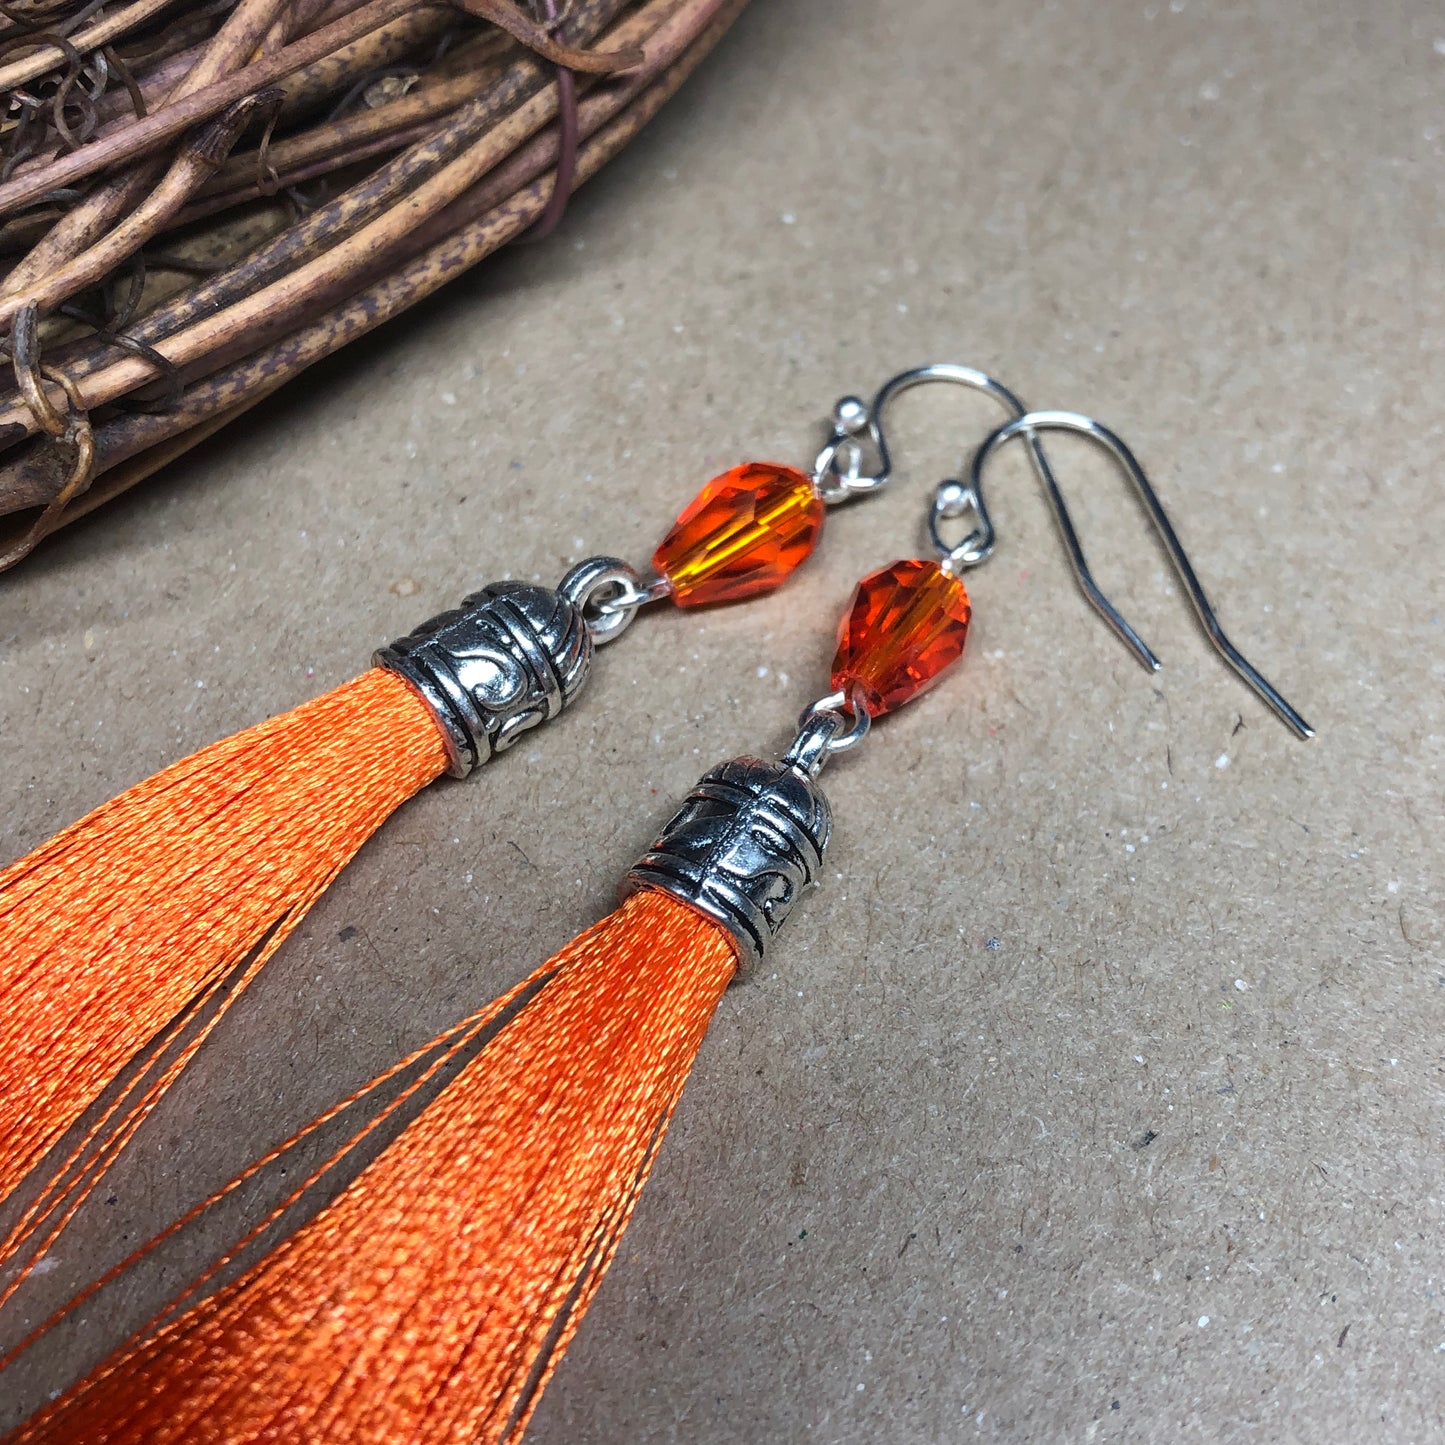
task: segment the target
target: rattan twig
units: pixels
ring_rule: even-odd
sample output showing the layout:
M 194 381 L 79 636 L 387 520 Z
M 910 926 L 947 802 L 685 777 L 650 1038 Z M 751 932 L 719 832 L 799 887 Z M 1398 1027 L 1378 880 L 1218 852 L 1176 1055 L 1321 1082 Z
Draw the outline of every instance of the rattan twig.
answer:
M 556 177 L 580 186 L 637 134 L 726 30 L 746 0 L 569 0 L 550 29 L 504 0 L 464 0 L 422 7 L 396 0 L 236 0 L 222 9 L 142 0 L 110 5 L 53 6 L 30 34 L 0 25 L 0 74 L 13 86 L 0 139 L 0 250 L 12 253 L 0 286 L 0 333 L 10 357 L 14 386 L 0 385 L 0 530 L 0 568 L 14 563 L 56 526 L 94 509 L 242 413 L 314 362 L 396 315 L 544 218 L 555 219 Z

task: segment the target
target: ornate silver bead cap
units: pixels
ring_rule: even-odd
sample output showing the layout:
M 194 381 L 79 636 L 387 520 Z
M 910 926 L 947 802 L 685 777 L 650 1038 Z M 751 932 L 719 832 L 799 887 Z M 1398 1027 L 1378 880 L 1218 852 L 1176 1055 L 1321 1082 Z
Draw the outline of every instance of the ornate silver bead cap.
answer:
M 740 944 L 740 970 L 745 977 L 780 930 L 803 889 L 815 880 L 831 831 L 831 808 L 816 783 L 792 766 L 743 757 L 720 765 L 701 779 L 655 843 L 621 883 L 618 894 L 623 898 L 645 887 L 665 890 L 726 926 Z
M 433 710 L 446 742 L 453 776 L 462 777 L 514 743 L 522 733 L 559 714 L 579 693 L 587 678 L 595 648 L 581 609 L 556 590 L 504 580 L 468 596 L 458 609 L 441 614 L 374 654 L 374 663 L 394 671 L 411 683 Z

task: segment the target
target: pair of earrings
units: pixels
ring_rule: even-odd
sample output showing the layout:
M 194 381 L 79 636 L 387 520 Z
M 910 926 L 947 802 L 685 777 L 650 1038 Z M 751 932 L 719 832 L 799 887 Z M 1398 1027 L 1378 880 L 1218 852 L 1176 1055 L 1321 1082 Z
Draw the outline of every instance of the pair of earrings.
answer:
M 816 545 L 827 506 L 883 489 L 892 473 L 883 415 L 899 391 L 929 381 L 957 382 L 994 396 L 1010 416 L 975 452 L 968 480 L 941 483 L 929 509 L 933 557 L 902 559 L 862 579 L 844 615 L 826 690 L 802 710 L 796 735 L 778 762 L 738 757 L 707 773 L 621 886 L 622 906 L 512 990 L 367 1087 L 408 1077 L 387 1115 L 454 1061 L 460 1070 L 336 1199 L 270 1254 L 193 1306 L 180 1302 L 127 1349 L 43 1411 L 14 1440 L 223 1440 L 503 1440 L 521 1430 L 613 1255 L 722 990 L 763 955 L 819 869 L 832 824 L 818 776 L 832 757 L 859 746 L 876 720 L 926 691 L 962 656 L 971 612 L 962 577 L 996 550 L 983 482 L 989 460 L 1012 438 L 1026 442 L 1084 594 L 1146 666 L 1159 663 L 1094 582 L 1040 436 L 1053 429 L 1081 432 L 1109 450 L 1134 484 L 1217 651 L 1299 736 L 1309 726 L 1226 639 L 1148 478 L 1118 436 L 1075 412 L 1030 412 L 999 382 L 971 368 L 932 365 L 892 378 L 869 404 L 845 397 L 811 473 L 772 464 L 745 464 L 709 483 L 656 550 L 654 581 L 614 558 L 590 558 L 553 589 L 498 582 L 376 654 L 377 667 L 355 683 L 189 759 L 124 795 L 0 875 L 0 941 L 15 962 L 0 965 L 0 1027 L 18 1035 L 5 1057 L 0 1189 L 13 1190 L 49 1152 L 61 1157 L 2 1250 L 43 1252 L 239 991 L 324 888 L 394 805 L 443 770 L 463 776 L 577 698 L 597 647 L 622 636 L 640 610 L 668 599 L 683 607 L 743 599 L 777 587 Z

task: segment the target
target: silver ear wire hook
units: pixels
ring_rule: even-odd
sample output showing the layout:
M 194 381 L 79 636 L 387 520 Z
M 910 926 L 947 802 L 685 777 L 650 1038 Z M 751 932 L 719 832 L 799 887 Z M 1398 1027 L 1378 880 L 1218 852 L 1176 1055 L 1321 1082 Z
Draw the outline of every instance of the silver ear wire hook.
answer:
M 922 366 L 896 375 L 881 386 L 870 407 L 855 396 L 842 397 L 834 408 L 833 435 L 815 460 L 814 481 L 825 503 L 833 506 L 884 488 L 891 476 L 892 460 L 882 425 L 883 413 L 896 395 L 922 383 L 949 382 L 966 386 L 991 396 L 1013 417 L 1008 435 L 1026 435 L 1032 461 L 1053 513 L 1079 585 L 1088 600 L 1143 665 L 1155 671 L 1161 666 L 1149 648 L 1098 587 L 1089 569 L 1071 517 L 1041 441 L 1026 421 L 1027 409 L 1015 393 L 994 378 L 971 367 L 947 363 Z M 995 535 L 976 487 L 949 478 L 937 486 L 930 516 L 930 535 L 946 565 L 955 570 L 976 565 L 992 553 Z M 946 542 L 941 525 L 973 513 L 978 525 L 957 545 Z M 862 437 L 866 435 L 878 455 L 878 467 L 873 474 L 862 473 Z
M 1038 431 L 1063 430 L 1085 435 L 1109 452 L 1129 478 L 1169 556 L 1173 566 L 1213 647 L 1231 668 L 1284 724 L 1303 740 L 1314 736 L 1313 728 L 1230 642 L 1220 625 L 1185 550 L 1149 480 L 1131 450 L 1114 432 L 1088 416 L 1064 411 L 1042 411 L 1023 414 L 996 429 L 975 452 L 968 485 L 951 483 L 949 516 L 972 510 L 979 526 L 954 550 L 939 544 L 952 570 L 974 566 L 988 559 L 996 545 L 996 534 L 987 510 L 982 487 L 983 472 L 991 455 L 1012 438 L 1026 436 L 1038 460 Z M 1073 569 L 1084 594 L 1108 624 L 1152 671 L 1161 665 L 1129 625 L 1092 582 L 1078 537 L 1056 486 L 1049 480 L 1050 499 Z M 934 537 L 938 542 L 936 522 L 943 499 L 943 488 L 935 505 Z
M 950 382 L 978 390 L 994 398 L 1012 418 L 1025 416 L 1027 409 L 1014 393 L 988 374 L 966 366 L 943 363 L 923 366 L 896 375 L 881 387 L 870 406 L 855 396 L 844 396 L 834 405 L 833 434 L 814 462 L 814 481 L 824 501 L 831 506 L 880 490 L 891 478 L 893 460 L 881 425 L 884 412 L 894 397 L 915 386 L 932 382 Z M 876 473 L 862 473 L 862 444 L 860 440 L 865 434 L 878 456 Z M 1051 474 L 1040 443 L 1033 439 L 1030 446 L 1041 475 L 1051 484 Z

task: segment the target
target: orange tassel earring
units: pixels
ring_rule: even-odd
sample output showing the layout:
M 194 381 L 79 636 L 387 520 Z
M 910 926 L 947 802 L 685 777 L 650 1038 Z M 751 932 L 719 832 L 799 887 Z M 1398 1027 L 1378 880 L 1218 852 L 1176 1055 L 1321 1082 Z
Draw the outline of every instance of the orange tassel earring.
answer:
M 883 486 L 890 465 L 877 418 L 893 391 L 942 374 L 989 392 L 1014 416 L 1024 409 L 1011 392 L 979 371 L 932 366 L 890 382 L 870 409 L 852 397 L 837 404 L 834 437 L 810 475 L 788 466 L 755 463 L 739 466 L 708 483 L 655 551 L 652 583 L 615 558 L 592 558 L 572 570 L 556 590 L 506 582 L 490 586 L 375 656 L 378 667 L 332 693 L 203 750 L 129 790 L 0 873 L 0 1205 L 27 1179 L 37 1188 L 30 1206 L 0 1248 L 0 1268 L 46 1248 L 219 1021 L 342 868 L 396 807 L 444 771 L 461 777 L 569 704 L 586 683 L 594 647 L 620 636 L 642 606 L 665 599 L 686 607 L 743 599 L 773 590 L 810 554 L 821 532 L 825 506 Z M 861 437 L 877 446 L 878 473 L 860 476 Z
M 990 556 L 995 541 L 981 492 L 981 469 L 992 448 L 1010 436 L 1063 425 L 1086 431 L 1114 449 L 1154 510 L 1158 501 L 1122 441 L 1072 413 L 1038 413 L 998 432 L 979 453 L 973 482 L 940 487 L 932 527 L 943 560 L 901 560 L 864 578 L 842 620 L 828 694 L 804 710 L 794 742 L 777 764 L 740 757 L 709 772 L 622 884 L 622 907 L 568 946 L 505 999 L 443 1035 L 425 1055 L 432 1073 L 510 1009 L 510 1017 L 407 1126 L 326 1208 L 256 1264 L 194 1305 L 181 1301 L 139 1339 L 6 1438 L 5 1445 L 183 1445 L 401 1445 L 505 1441 L 520 1433 L 614 1254 L 717 1003 L 736 970 L 760 959 L 819 870 L 832 821 L 816 777 L 831 757 L 862 742 L 874 721 L 928 690 L 962 655 L 972 613 L 960 573 Z M 1175 538 L 1170 551 L 1217 644 L 1271 704 L 1279 696 L 1226 641 Z M 970 515 L 976 525 L 957 546 L 939 540 L 940 523 Z

